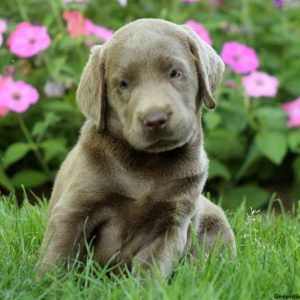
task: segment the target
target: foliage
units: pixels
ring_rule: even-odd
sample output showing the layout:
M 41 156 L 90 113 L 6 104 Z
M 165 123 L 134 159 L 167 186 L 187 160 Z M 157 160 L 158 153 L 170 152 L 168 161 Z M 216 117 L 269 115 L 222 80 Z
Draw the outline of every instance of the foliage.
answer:
M 279 184 L 294 190 L 294 199 L 300 195 L 300 127 L 289 128 L 286 114 L 280 105 L 300 97 L 300 88 L 298 81 L 300 70 L 299 50 L 300 46 L 300 6 L 290 0 L 281 8 L 275 6 L 271 0 L 266 1 L 252 0 L 212 1 L 204 0 L 194 3 L 186 3 L 176 0 L 149 1 L 145 0 L 128 1 L 127 6 L 121 6 L 117 1 L 91 0 L 84 3 L 65 3 L 61 0 L 50 0 L 40 1 L 6 0 L 0 3 L 1 18 L 9 22 L 7 32 L 3 34 L 5 40 L 0 48 L 0 75 L 12 74 L 15 80 L 22 80 L 36 88 L 40 96 L 38 103 L 30 107 L 26 112 L 20 113 L 11 112 L 0 118 L 0 184 L 4 192 L 13 191 L 24 185 L 28 188 L 43 187 L 44 191 L 52 181 L 61 162 L 76 140 L 83 118 L 77 108 L 75 101 L 75 92 L 83 67 L 86 62 L 89 50 L 86 44 L 87 36 L 70 37 L 63 15 L 63 11 L 77 11 L 94 22 L 112 30 L 116 30 L 126 23 L 139 18 L 149 17 L 166 19 L 178 23 L 184 23 L 188 20 L 193 20 L 204 25 L 209 32 L 214 48 L 220 53 L 225 42 L 237 41 L 250 47 L 255 50 L 260 63 L 259 70 L 270 74 L 279 80 L 279 89 L 275 97 L 251 97 L 247 95 L 242 83 L 243 75 L 236 73 L 228 66 L 222 87 L 217 92 L 218 105 L 214 112 L 205 109 L 203 117 L 205 130 L 205 144 L 210 160 L 210 179 L 207 189 L 218 195 L 224 194 L 223 204 L 228 208 L 239 203 L 245 195 L 250 206 L 254 208 L 264 205 L 268 201 L 270 193 L 280 190 Z M 6 43 L 11 32 L 15 30 L 18 24 L 24 22 L 46 26 L 52 43 L 48 48 L 34 56 L 23 58 L 11 53 Z M 93 36 L 88 39 L 89 44 L 99 41 L 99 37 Z
M 76 267 L 68 272 L 56 272 L 48 273 L 43 277 L 38 276 L 38 252 L 45 226 L 46 202 L 39 200 L 39 205 L 33 206 L 26 200 L 20 209 L 16 204 L 15 199 L 9 198 L 0 198 L 0 270 L 0 298 L 4 300 L 13 299 L 137 299 L 203 299 L 207 300 L 230 299 L 264 299 L 273 298 L 275 294 L 288 295 L 299 293 L 300 287 L 300 253 L 299 249 L 300 213 L 298 208 L 298 214 L 288 215 L 284 213 L 278 216 L 271 210 L 266 214 L 259 214 L 255 210 L 247 215 L 243 206 L 230 215 L 230 222 L 236 234 L 238 256 L 236 262 L 230 261 L 226 255 L 220 256 L 213 252 L 207 259 L 202 256 L 191 263 L 184 261 L 178 264 L 172 281 L 168 283 L 161 280 L 155 285 L 147 278 L 146 283 L 130 276 L 106 276 L 106 270 L 99 267 L 88 258 L 83 269 L 79 273 Z

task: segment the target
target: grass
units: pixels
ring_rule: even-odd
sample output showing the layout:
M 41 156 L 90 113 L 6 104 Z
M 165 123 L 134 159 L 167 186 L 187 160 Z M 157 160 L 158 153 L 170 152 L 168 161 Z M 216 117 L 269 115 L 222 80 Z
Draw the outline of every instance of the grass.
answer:
M 238 257 L 236 262 L 232 262 L 223 255 L 217 255 L 213 253 L 207 258 L 202 258 L 192 263 L 182 262 L 177 265 L 176 272 L 172 281 L 168 283 L 158 279 L 158 284 L 154 285 L 149 279 L 146 283 L 131 276 L 108 277 L 103 270 L 98 267 L 89 259 L 83 272 L 77 272 L 75 268 L 69 272 L 49 273 L 42 278 L 38 276 L 38 252 L 45 226 L 45 214 L 47 207 L 45 200 L 34 206 L 27 201 L 19 208 L 13 197 L 1 197 L 0 202 L 0 299 L 129 299 L 206 299 L 273 299 L 274 295 L 300 294 L 300 209 L 290 214 L 283 213 L 277 216 L 272 210 L 266 213 L 251 212 L 247 214 L 243 205 L 235 211 L 228 214 L 236 235 Z

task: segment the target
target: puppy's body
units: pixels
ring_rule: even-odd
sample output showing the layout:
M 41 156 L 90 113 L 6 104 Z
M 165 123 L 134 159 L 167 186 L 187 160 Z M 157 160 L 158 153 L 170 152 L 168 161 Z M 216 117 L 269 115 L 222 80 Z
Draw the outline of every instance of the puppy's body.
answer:
M 83 75 L 78 92 L 78 101 L 88 120 L 83 127 L 77 144 L 66 159 L 58 173 L 49 207 L 48 224 L 42 247 L 42 272 L 59 259 L 71 259 L 78 255 L 82 258 L 85 254 L 85 239 L 94 245 L 94 259 L 101 264 L 124 262 L 130 268 L 135 261 L 147 268 L 157 262 L 163 276 L 168 276 L 172 270 L 173 264 L 189 246 L 189 226 L 193 224 L 200 234 L 199 238 L 201 242 L 207 235 L 209 242 L 208 251 L 219 233 L 224 244 L 230 244 L 235 249 L 233 234 L 223 212 L 201 195 L 207 177 L 208 161 L 203 147 L 201 123 L 197 116 L 199 108 L 195 99 L 201 86 L 204 102 L 209 105 L 213 102 L 209 88 L 204 86 L 210 78 L 214 87 L 218 81 L 209 74 L 197 84 L 197 73 L 193 53 L 190 49 L 183 51 L 187 33 L 176 25 L 160 20 L 140 20 L 120 30 L 104 49 L 92 55 Z M 172 57 L 172 50 L 176 61 L 183 68 L 181 81 L 165 81 L 161 64 L 156 64 L 160 57 L 169 52 Z M 143 27 L 151 25 L 144 32 L 150 34 L 155 47 L 162 46 L 163 53 L 147 44 L 145 50 L 140 43 L 143 35 L 136 34 L 137 30 L 143 33 Z M 159 28 L 170 34 L 168 43 L 173 39 L 176 51 L 168 47 L 159 34 L 152 35 Z M 137 53 L 131 55 L 125 45 L 125 39 L 134 40 L 137 45 L 134 49 Z M 151 54 L 143 68 L 135 56 L 141 57 Z M 124 89 L 118 88 L 123 77 L 131 84 Z

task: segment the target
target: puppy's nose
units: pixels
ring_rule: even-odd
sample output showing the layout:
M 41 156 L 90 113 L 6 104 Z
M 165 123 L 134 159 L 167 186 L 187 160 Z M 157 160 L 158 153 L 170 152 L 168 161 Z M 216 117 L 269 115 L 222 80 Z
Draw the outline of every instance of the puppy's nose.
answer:
M 145 116 L 143 123 L 146 128 L 151 131 L 159 131 L 165 128 L 167 124 L 168 120 L 168 116 L 166 112 L 162 111 L 154 111 L 156 112 L 152 112 Z

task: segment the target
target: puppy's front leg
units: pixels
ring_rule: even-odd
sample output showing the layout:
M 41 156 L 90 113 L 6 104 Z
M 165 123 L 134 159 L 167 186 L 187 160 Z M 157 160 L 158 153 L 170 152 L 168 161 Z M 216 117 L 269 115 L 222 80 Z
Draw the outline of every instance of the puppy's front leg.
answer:
M 81 211 L 80 215 L 77 210 L 68 206 L 61 207 L 56 205 L 49 219 L 47 229 L 42 244 L 40 255 L 40 263 L 41 261 L 40 271 L 41 275 L 49 268 L 54 265 L 60 260 L 66 262 L 71 259 L 74 259 L 78 253 L 82 254 L 84 247 L 84 233 L 87 217 Z
M 160 276 L 163 278 L 168 278 L 171 274 L 174 268 L 175 263 L 181 258 L 183 254 L 186 247 L 187 241 L 187 236 L 189 221 L 187 218 L 180 226 L 176 226 L 172 227 L 164 234 L 159 236 L 147 247 L 138 252 L 133 259 L 133 274 L 136 270 L 135 266 L 141 266 L 143 269 L 150 270 L 155 266 L 157 266 L 160 272 Z

